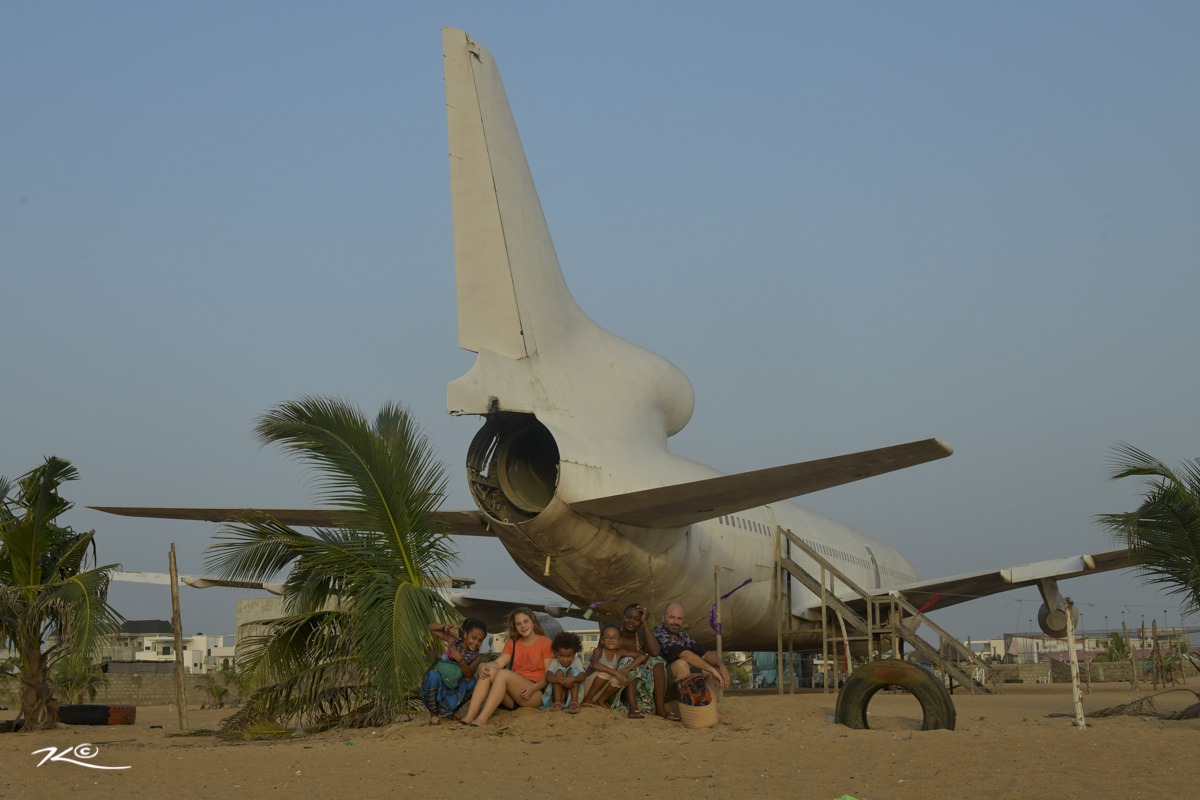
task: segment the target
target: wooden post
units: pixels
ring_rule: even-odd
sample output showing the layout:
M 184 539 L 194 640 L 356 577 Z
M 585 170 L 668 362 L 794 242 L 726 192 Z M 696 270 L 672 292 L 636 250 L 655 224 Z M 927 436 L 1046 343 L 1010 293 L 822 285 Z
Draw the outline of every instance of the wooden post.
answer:
M 783 695 L 783 636 L 785 613 L 790 613 L 790 609 L 784 609 L 783 583 L 786 579 L 782 561 L 782 530 L 777 524 L 775 541 L 776 587 L 776 607 L 779 613 L 777 631 L 777 694 Z
M 823 645 L 822 650 L 822 661 L 823 693 L 829 693 L 829 685 L 830 669 L 829 662 L 830 658 L 828 622 L 827 588 L 826 584 L 828 579 L 825 567 L 821 565 L 821 585 L 822 589 L 821 596 L 822 636 Z
M 1130 650 L 1130 660 L 1132 672 L 1132 684 L 1134 691 L 1140 691 L 1139 687 L 1138 670 L 1139 666 L 1136 651 L 1130 638 L 1126 622 L 1122 619 L 1122 628 L 1126 643 Z
M 1072 687 L 1072 694 L 1075 713 L 1075 725 L 1081 730 L 1087 728 L 1083 711 L 1079 677 L 1079 669 L 1074 630 L 1073 612 L 1074 608 L 1071 599 L 1068 597 L 1063 600 L 1066 613 L 1067 642 L 1068 646 Z
M 714 566 L 714 573 L 715 616 L 717 629 L 716 638 L 716 649 L 718 660 L 723 661 L 723 637 L 720 632 L 721 626 L 720 566 Z
M 1161 677 L 1162 688 L 1166 688 L 1166 679 L 1163 659 L 1160 646 L 1156 619 L 1152 619 L 1152 677 L 1155 690 L 1159 687 Z
M 839 611 L 837 615 L 842 637 L 844 661 L 843 667 L 845 672 L 848 677 L 852 670 L 850 661 L 851 657 L 850 650 L 850 642 L 844 620 Z M 838 671 L 834 678 L 836 687 L 840 690 L 840 683 L 841 671 Z
M 172 622 L 175 650 L 176 700 L 178 711 L 179 727 L 181 731 L 187 730 L 185 684 L 184 673 L 181 617 L 178 590 L 178 576 L 176 564 L 175 546 L 172 542 L 169 553 L 169 567 L 171 586 Z

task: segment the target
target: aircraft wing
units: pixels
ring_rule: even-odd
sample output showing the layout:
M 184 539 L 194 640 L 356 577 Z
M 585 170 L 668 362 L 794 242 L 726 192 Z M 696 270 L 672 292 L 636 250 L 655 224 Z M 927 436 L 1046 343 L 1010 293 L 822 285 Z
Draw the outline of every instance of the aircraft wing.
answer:
M 1130 566 L 1126 549 L 1074 556 L 1037 562 L 1004 569 L 986 571 L 911 583 L 882 590 L 881 595 L 896 591 L 922 612 L 932 611 L 960 603 L 1018 588 L 1038 585 L 1041 580 L 1061 580 Z M 848 605 L 862 613 L 864 603 L 859 599 L 846 600 Z
M 169 507 L 112 507 L 90 506 L 90 508 L 111 514 L 134 517 L 189 520 L 213 522 L 240 522 L 251 516 L 266 515 L 286 525 L 309 527 L 336 527 L 341 520 L 337 511 L 322 509 L 173 508 Z M 433 516 L 448 525 L 453 535 L 493 536 L 480 511 L 437 511 Z
M 264 590 L 277 595 L 282 595 L 284 591 L 283 583 L 229 580 L 210 577 L 181 574 L 177 576 L 179 585 L 195 588 L 205 588 L 220 587 Z M 170 573 L 131 571 L 116 571 L 111 574 L 111 580 L 116 582 L 143 583 L 161 585 L 170 585 Z
M 549 593 L 477 589 L 477 587 L 442 589 L 442 594 L 464 617 L 475 617 L 481 619 L 488 625 L 491 632 L 498 632 L 500 628 L 492 626 L 501 624 L 509 612 L 518 607 L 527 607 L 536 612 L 546 614 L 552 617 L 561 617 L 572 611 L 577 616 L 582 610 L 571 608 L 569 601 Z
M 949 456 L 954 451 L 938 439 L 928 439 L 873 450 L 690 482 L 572 503 L 573 509 L 584 514 L 647 528 L 674 528 L 867 478 Z
M 527 607 L 540 616 L 561 617 L 573 610 L 569 601 L 549 593 L 475 589 L 472 585 L 461 586 L 450 586 L 437 589 L 464 617 L 473 617 L 483 620 L 491 632 L 501 632 L 508 613 L 519 607 Z M 178 576 L 178 585 L 201 589 L 219 587 L 263 590 L 276 595 L 284 595 L 284 584 L 279 582 L 236 581 L 206 576 L 182 575 Z M 112 574 L 111 581 L 170 585 L 169 573 L 133 571 L 117 571 Z M 474 584 L 469 579 L 451 578 L 452 583 Z M 543 617 L 543 625 L 548 624 Z

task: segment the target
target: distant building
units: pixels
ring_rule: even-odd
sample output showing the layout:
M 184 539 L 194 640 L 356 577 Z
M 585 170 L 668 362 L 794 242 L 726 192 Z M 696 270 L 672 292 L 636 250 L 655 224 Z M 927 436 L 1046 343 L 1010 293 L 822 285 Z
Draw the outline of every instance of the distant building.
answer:
M 980 656 L 1007 663 L 1039 663 L 1049 660 L 1062 661 L 1070 658 L 1067 640 L 1047 636 L 1039 632 L 1006 633 L 1002 639 L 974 640 L 970 638 L 963 641 L 964 645 Z M 1092 659 L 1106 651 L 1106 644 L 1112 632 L 1078 631 L 1075 638 L 1076 655 L 1079 660 Z M 1165 651 L 1178 643 L 1188 650 L 1192 629 L 1163 627 L 1157 630 L 1160 649 Z M 1137 658 L 1144 659 L 1150 655 L 1154 647 L 1154 639 L 1151 632 L 1135 629 L 1130 632 L 1129 644 Z
M 97 652 L 95 659 L 97 663 L 122 662 L 164 662 L 173 664 L 175 660 L 175 644 L 171 623 L 164 620 L 126 620 L 119 632 L 108 639 Z M 194 674 L 204 674 L 234 667 L 234 637 L 222 636 L 209 636 L 199 633 L 182 637 L 184 670 Z

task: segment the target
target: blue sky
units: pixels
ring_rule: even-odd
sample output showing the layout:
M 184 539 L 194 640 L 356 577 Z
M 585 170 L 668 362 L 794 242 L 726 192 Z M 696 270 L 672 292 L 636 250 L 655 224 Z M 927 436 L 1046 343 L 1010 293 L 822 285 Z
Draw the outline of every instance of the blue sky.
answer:
M 173 540 L 184 572 L 199 572 L 214 525 L 116 519 L 82 508 L 90 504 L 311 506 L 300 468 L 251 439 L 253 419 L 274 404 L 306 394 L 340 394 L 371 413 L 389 398 L 409 404 L 442 454 L 452 481 L 448 507 L 470 507 L 461 464 L 478 422 L 445 416 L 445 385 L 472 364 L 456 343 L 440 26 L 464 27 L 497 57 L 569 286 L 598 323 L 678 363 L 696 386 L 696 414 L 672 449 L 732 473 L 937 435 L 957 449 L 952 459 L 810 496 L 804 504 L 897 545 L 927 578 L 1110 548 L 1092 515 L 1132 508 L 1138 487 L 1104 480 L 1111 444 L 1126 440 L 1172 463 L 1197 456 L 1195 302 L 1200 286 L 1199 7 L 1191 3 L 791 4 L 352 3 L 348 4 L 11 3 L 0 6 L 0 229 L 5 357 L 0 382 L 0 474 L 14 476 L 56 453 L 81 468 L 69 524 L 97 530 L 102 560 L 162 571 Z M 1121 574 L 1065 583 L 1091 628 L 1154 616 L 1178 623 L 1178 605 Z M 979 638 L 1027 628 L 1038 598 L 1032 589 L 961 607 L 934 617 L 954 633 Z M 460 570 L 489 588 L 531 588 L 495 543 L 467 541 Z M 184 592 L 184 624 L 189 632 L 232 633 L 235 592 Z M 165 588 L 116 586 L 111 597 L 126 616 L 168 618 Z

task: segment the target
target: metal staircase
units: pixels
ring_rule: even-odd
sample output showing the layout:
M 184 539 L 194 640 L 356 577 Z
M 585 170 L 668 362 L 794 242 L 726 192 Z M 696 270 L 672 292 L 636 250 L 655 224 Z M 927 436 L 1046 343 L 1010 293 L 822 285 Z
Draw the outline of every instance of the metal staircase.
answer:
M 831 668 L 839 641 L 849 649 L 853 642 L 865 642 L 865 651 L 873 655 L 889 650 L 899 658 L 901 640 L 906 643 L 951 679 L 974 692 L 991 693 L 986 685 L 960 667 L 963 662 L 970 663 L 986 677 L 992 670 L 970 650 L 924 615 L 896 590 L 867 590 L 856 584 L 821 554 L 789 530 L 776 527 L 776 557 L 779 579 L 777 596 L 781 613 L 777 641 L 779 662 L 782 668 L 785 639 L 790 653 L 792 640 L 797 633 L 791 608 L 789 575 L 821 599 L 821 610 L 824 686 L 828 688 L 834 679 Z M 819 578 L 804 570 L 791 557 L 793 547 L 810 558 L 821 568 Z M 916 633 L 919 624 L 926 625 L 941 637 L 942 647 L 937 649 Z

